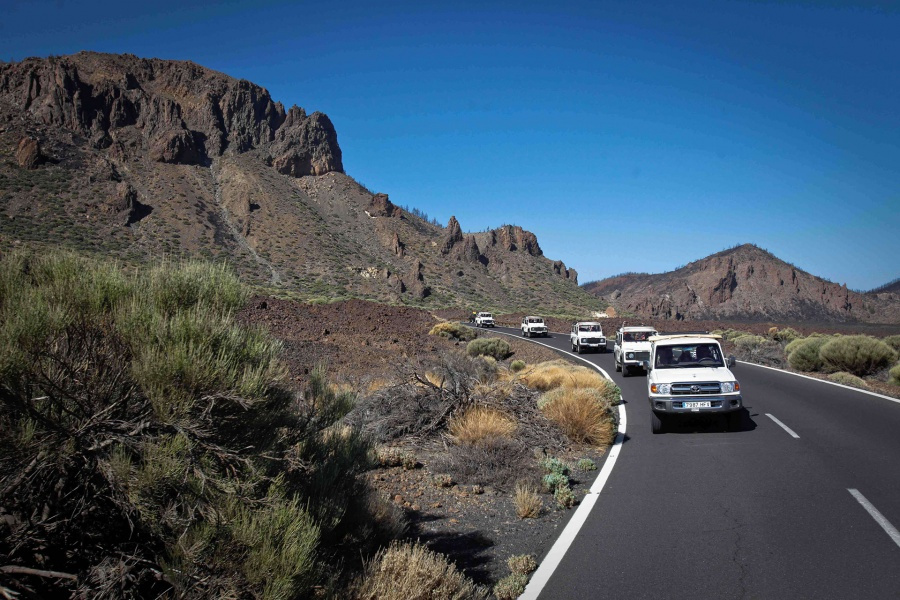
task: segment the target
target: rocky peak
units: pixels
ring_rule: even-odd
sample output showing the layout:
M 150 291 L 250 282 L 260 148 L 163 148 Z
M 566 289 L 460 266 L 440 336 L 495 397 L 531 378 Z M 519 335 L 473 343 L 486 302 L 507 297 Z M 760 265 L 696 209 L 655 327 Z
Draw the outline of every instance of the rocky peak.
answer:
M 390 217 L 394 215 L 396 207 L 389 199 L 388 194 L 379 193 L 373 195 L 369 205 L 368 211 L 369 215 L 375 217 L 375 216 Z
M 516 251 L 521 250 L 533 256 L 542 256 L 542 251 L 535 235 L 519 226 L 505 225 L 490 232 L 490 244 L 508 251 Z
M 88 138 L 94 147 L 100 149 L 114 145 L 128 156 L 131 138 L 137 137 L 155 161 L 185 164 L 202 164 L 226 153 L 236 154 L 258 149 L 266 153 L 270 166 L 285 174 L 294 176 L 319 175 L 332 171 L 342 172 L 341 154 L 333 124 L 323 113 L 306 114 L 304 110 L 295 106 L 286 113 L 282 105 L 273 101 L 265 89 L 247 81 L 235 79 L 189 62 L 139 58 L 135 56 L 82 52 L 71 56 L 26 59 L 21 62 L 0 65 L 0 102 L 24 112 L 36 126 L 63 129 Z
M 461 242 L 463 242 L 464 238 L 460 225 L 455 216 L 451 216 L 448 222 L 447 229 L 447 233 L 441 248 L 441 254 L 449 254 L 455 245 Z

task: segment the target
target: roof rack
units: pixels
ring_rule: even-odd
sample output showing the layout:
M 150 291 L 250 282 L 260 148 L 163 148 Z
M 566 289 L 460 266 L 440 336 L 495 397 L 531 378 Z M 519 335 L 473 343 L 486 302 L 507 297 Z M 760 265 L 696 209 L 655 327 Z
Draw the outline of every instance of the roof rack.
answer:
M 718 334 L 685 333 L 675 333 L 671 334 L 651 336 L 649 339 L 650 342 L 680 338 L 710 338 L 718 340 L 722 339 L 722 336 Z
M 709 335 L 709 331 L 703 330 L 696 331 L 681 331 L 663 332 L 661 331 L 657 333 L 661 336 L 665 335 L 666 336 L 689 335 Z

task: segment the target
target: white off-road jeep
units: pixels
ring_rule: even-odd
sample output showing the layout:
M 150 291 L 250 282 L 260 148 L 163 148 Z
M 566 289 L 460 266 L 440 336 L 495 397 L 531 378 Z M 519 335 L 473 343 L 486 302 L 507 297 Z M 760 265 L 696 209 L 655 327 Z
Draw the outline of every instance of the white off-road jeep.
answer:
M 632 369 L 643 368 L 644 361 L 648 360 L 650 355 L 650 343 L 649 338 L 657 334 L 655 328 L 647 326 L 623 326 L 617 332 L 614 348 L 615 371 L 621 371 L 627 378 Z
M 576 322 L 572 327 L 570 335 L 570 340 L 573 352 L 580 353 L 587 349 L 592 349 L 602 353 L 606 352 L 607 348 L 607 340 L 603 333 L 601 324 L 597 322 L 590 321 L 588 322 Z
M 724 357 L 719 341 L 720 336 L 707 334 L 674 334 L 650 337 L 651 353 L 644 365 L 648 373 L 648 395 L 652 415 L 651 424 L 653 434 L 661 433 L 670 420 L 690 415 L 707 414 L 720 414 L 725 416 L 729 430 L 740 429 L 742 418 L 742 400 L 739 384 L 729 368 L 735 366 L 734 356 Z
M 495 323 L 491 312 L 479 312 L 475 318 L 475 327 L 495 327 Z
M 523 318 L 521 325 L 522 335 L 526 337 L 543 336 L 549 336 L 549 332 L 547 327 L 544 322 L 543 318 L 535 316 L 527 316 Z

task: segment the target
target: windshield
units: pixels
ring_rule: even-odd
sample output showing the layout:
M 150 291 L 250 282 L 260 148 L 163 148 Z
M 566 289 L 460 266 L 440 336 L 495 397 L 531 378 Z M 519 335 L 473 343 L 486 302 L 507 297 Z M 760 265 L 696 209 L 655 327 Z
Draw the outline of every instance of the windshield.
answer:
M 540 318 L 531 318 L 527 320 L 529 324 L 530 323 L 533 323 L 538 324 L 543 323 L 543 320 Z
M 637 332 L 623 332 L 623 341 L 628 342 L 641 342 L 648 341 L 650 336 L 655 335 L 655 332 L 644 332 L 641 331 Z
M 722 367 L 724 364 L 719 345 L 711 343 L 702 343 L 698 344 L 670 345 L 657 347 L 654 368 L 687 368 L 710 367 Z
M 598 325 L 580 325 L 579 327 L 579 331 L 584 332 L 600 332 L 601 330 L 600 326 Z

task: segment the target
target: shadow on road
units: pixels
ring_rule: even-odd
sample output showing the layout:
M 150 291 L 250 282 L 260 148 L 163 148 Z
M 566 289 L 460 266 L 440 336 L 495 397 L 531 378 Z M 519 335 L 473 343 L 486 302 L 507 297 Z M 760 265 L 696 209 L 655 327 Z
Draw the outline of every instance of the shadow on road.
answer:
M 699 434 L 728 432 L 733 433 L 747 432 L 755 430 L 757 426 L 751 415 L 747 408 L 743 408 L 739 411 L 741 416 L 738 426 L 733 429 L 728 428 L 727 419 L 720 415 L 701 415 L 671 419 L 665 422 L 665 433 Z

